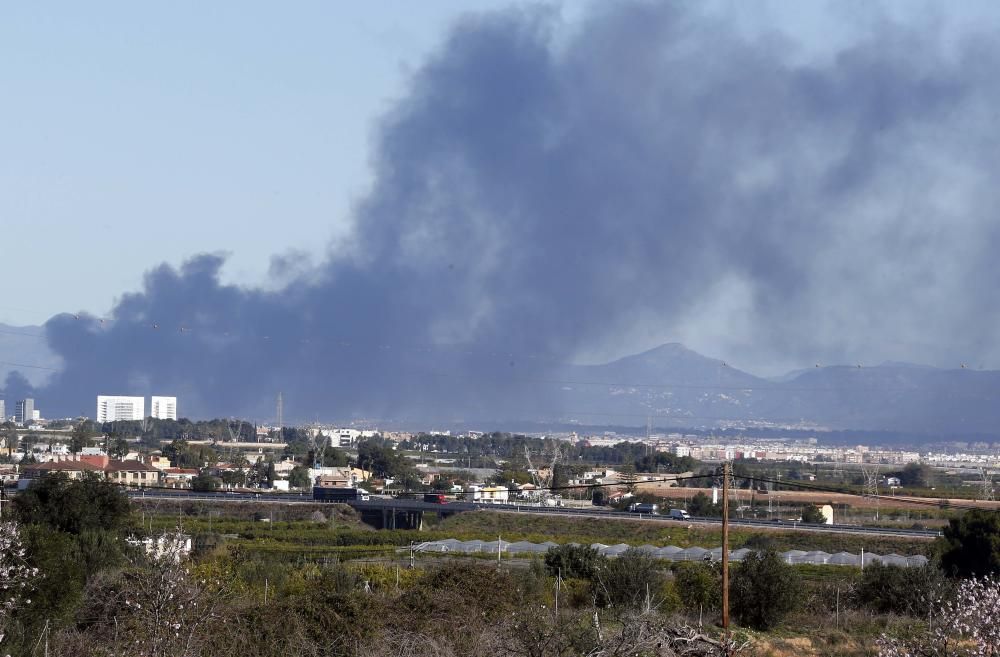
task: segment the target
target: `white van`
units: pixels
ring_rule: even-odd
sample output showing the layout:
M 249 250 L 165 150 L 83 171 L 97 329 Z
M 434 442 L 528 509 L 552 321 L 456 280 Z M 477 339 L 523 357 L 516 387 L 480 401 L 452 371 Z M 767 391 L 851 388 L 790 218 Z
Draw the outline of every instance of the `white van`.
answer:
M 690 520 L 690 515 L 686 510 L 682 509 L 671 509 L 669 513 L 669 518 L 677 520 Z

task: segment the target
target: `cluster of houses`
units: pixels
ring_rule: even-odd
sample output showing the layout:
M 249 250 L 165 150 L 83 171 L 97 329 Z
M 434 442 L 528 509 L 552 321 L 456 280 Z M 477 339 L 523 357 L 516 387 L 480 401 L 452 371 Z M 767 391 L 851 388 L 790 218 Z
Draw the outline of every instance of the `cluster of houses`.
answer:
M 177 467 L 161 454 L 145 455 L 133 452 L 120 459 L 111 458 L 99 447 L 87 447 L 77 454 L 70 453 L 65 444 L 50 444 L 43 452 L 35 451 L 35 462 L 0 468 L 0 479 L 10 485 L 16 479 L 23 488 L 33 480 L 50 473 L 61 473 L 74 480 L 89 474 L 97 474 L 117 484 L 135 487 L 191 488 L 193 478 L 206 474 L 228 481 L 240 480 L 225 475 L 246 469 L 246 464 L 266 457 L 265 448 L 258 448 L 244 455 L 246 459 L 242 464 L 219 462 L 201 469 Z M 458 467 L 441 464 L 414 463 L 420 482 L 429 487 L 434 486 L 449 496 L 478 502 L 507 503 L 515 500 L 536 501 L 553 498 L 537 481 L 551 481 L 552 469 L 545 467 L 532 471 L 536 478 L 536 483 L 485 483 L 494 479 L 497 470 Z M 370 472 L 358 468 L 344 467 L 308 468 L 309 485 L 336 487 L 362 487 L 376 493 L 392 490 L 395 482 L 391 479 L 383 480 L 373 479 Z M 587 486 L 623 483 L 627 476 L 608 467 L 581 473 L 565 483 L 571 486 Z M 275 458 L 273 462 L 274 477 L 270 487 L 275 490 L 289 490 L 292 471 L 302 465 L 290 459 L 282 460 Z M 644 490 L 675 485 L 670 479 L 676 476 L 656 473 L 639 473 L 629 475 L 638 487 Z M 357 440 L 363 433 L 341 430 L 343 442 Z M 434 485 L 442 480 L 455 482 L 446 489 Z M 454 481 L 456 475 L 463 475 L 464 481 Z
M 171 466 L 168 459 L 161 457 L 152 457 L 141 460 L 137 458 L 120 460 L 110 458 L 106 453 L 83 453 L 38 463 L 24 464 L 20 466 L 18 476 L 21 486 L 25 486 L 35 479 L 52 473 L 61 473 L 71 479 L 78 479 L 88 474 L 97 474 L 115 483 L 130 486 L 165 486 L 186 487 L 199 472 L 197 469 L 176 468 Z

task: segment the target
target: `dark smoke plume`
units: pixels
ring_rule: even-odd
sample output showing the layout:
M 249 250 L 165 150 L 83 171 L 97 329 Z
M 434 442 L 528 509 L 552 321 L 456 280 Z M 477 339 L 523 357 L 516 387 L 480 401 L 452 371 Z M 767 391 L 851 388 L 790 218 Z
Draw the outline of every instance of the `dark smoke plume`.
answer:
M 555 362 L 629 353 L 667 340 L 680 340 L 754 370 L 821 362 L 901 360 L 945 364 L 970 358 L 997 364 L 998 287 L 996 199 L 1000 132 L 995 129 L 1000 51 L 995 41 L 970 36 L 948 43 L 923 29 L 885 23 L 829 57 L 803 58 L 788 35 L 746 36 L 724 21 L 681 4 L 616 3 L 599 7 L 570 37 L 560 40 L 557 14 L 540 8 L 472 16 L 455 24 L 442 48 L 416 73 L 404 98 L 383 121 L 376 141 L 374 190 L 359 206 L 351 239 L 332 247 L 329 258 L 275 292 L 219 284 L 220 257 L 200 255 L 177 270 L 162 266 L 149 273 L 142 292 L 124 295 L 107 321 L 61 315 L 46 324 L 47 338 L 66 368 L 38 396 L 54 414 L 90 409 L 96 393 L 178 394 L 185 414 L 271 417 L 277 391 L 283 391 L 291 418 L 510 416 L 551 402 L 521 390 L 516 377 L 541 376 Z

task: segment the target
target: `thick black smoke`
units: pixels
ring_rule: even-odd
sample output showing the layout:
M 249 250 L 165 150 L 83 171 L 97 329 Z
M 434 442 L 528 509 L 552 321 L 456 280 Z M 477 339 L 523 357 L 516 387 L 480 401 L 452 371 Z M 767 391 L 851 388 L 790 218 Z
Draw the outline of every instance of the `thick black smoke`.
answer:
M 270 417 L 278 390 L 287 398 L 286 417 L 483 417 L 484 411 L 509 416 L 525 405 L 545 406 L 546 400 L 524 398 L 509 372 L 534 377 L 554 362 L 635 351 L 676 338 L 754 369 L 797 363 L 895 359 L 942 364 L 969 360 L 997 364 L 997 219 L 1000 51 L 994 41 L 970 37 L 948 42 L 924 30 L 886 23 L 830 57 L 806 59 L 789 36 L 746 37 L 725 22 L 678 3 L 604 5 L 566 40 L 551 11 L 526 9 L 465 18 L 452 29 L 444 46 L 414 77 L 407 94 L 381 125 L 374 160 L 376 184 L 357 212 L 352 238 L 331 248 L 330 259 L 275 292 L 220 285 L 218 256 L 198 256 L 176 271 L 164 265 L 149 274 L 142 292 L 125 296 L 107 321 L 61 315 L 45 325 L 51 347 L 65 360 L 65 370 L 39 396 L 47 409 L 72 414 L 91 407 L 96 393 L 178 394 L 185 414 Z

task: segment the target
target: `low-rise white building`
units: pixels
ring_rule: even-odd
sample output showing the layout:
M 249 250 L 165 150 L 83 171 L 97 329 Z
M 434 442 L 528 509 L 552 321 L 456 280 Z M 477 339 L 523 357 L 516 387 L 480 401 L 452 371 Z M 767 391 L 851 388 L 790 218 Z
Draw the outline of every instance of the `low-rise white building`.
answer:
M 321 430 L 322 434 L 330 439 L 331 446 L 336 447 L 349 447 L 355 444 L 363 436 L 363 432 L 358 430 L 343 428 L 345 429 L 325 429 Z
M 504 504 L 508 503 L 510 496 L 510 492 L 506 486 L 484 486 L 472 485 L 466 487 L 463 492 L 463 497 L 465 500 L 484 503 Z

